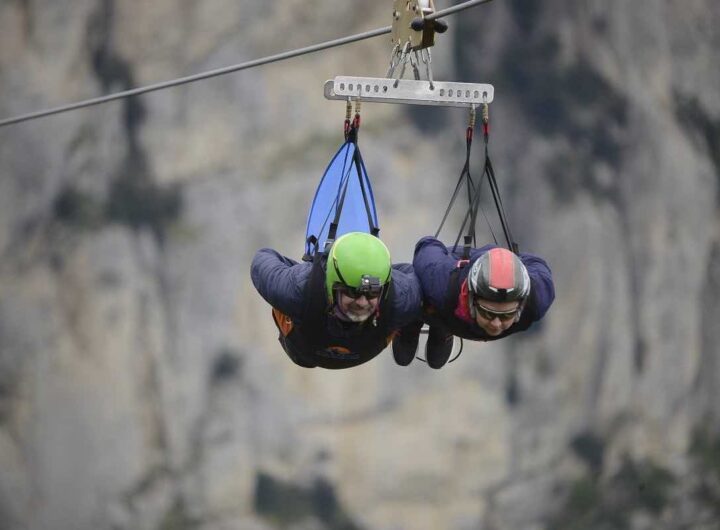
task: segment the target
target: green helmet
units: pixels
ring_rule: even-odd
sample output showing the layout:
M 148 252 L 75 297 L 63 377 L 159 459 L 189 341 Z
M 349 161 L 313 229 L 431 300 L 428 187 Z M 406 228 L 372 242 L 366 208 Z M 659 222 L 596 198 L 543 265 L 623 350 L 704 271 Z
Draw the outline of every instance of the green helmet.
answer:
M 362 232 L 352 232 L 343 235 L 335 241 L 330 250 L 327 263 L 326 274 L 326 288 L 329 299 L 333 300 L 333 288 L 336 282 L 363 293 L 377 287 L 383 288 L 390 280 L 391 274 L 391 260 L 389 251 L 385 245 L 378 237 Z

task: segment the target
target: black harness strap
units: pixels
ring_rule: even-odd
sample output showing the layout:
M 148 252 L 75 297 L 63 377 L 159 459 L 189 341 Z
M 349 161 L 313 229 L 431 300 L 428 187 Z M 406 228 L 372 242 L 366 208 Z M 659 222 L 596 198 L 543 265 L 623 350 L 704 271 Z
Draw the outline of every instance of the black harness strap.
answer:
M 353 143 L 355 147 L 351 164 L 356 170 L 368 221 L 368 226 L 372 235 L 378 236 L 379 232 L 379 228 L 374 222 L 367 189 L 363 180 L 363 176 L 362 169 L 364 164 L 362 158 L 357 142 L 358 131 L 359 127 L 359 115 L 356 114 L 355 119 L 346 130 L 346 140 Z M 346 179 L 344 176 L 344 182 L 337 204 L 334 218 L 330 225 L 328 232 L 328 236 L 325 245 L 326 252 L 335 240 L 350 180 L 349 171 Z
M 467 184 L 469 206 L 465 214 L 453 248 L 457 249 L 461 238 L 465 232 L 467 225 L 467 232 L 464 237 L 464 249 L 463 253 L 464 259 L 468 258 L 471 245 L 477 246 L 476 237 L 476 226 L 478 210 L 482 212 L 494 241 L 497 245 L 497 239 L 485 212 L 480 205 L 483 178 L 475 185 L 470 174 L 470 157 L 475 119 L 475 111 L 471 109 L 470 122 L 466 132 L 466 156 L 465 163 L 448 206 L 435 236 L 437 239 L 453 206 L 464 180 Z M 487 106 L 483 104 L 483 126 L 485 146 L 484 154 L 485 158 L 483 177 L 487 178 L 501 225 L 506 239 L 508 248 L 518 254 L 518 246 L 511 233 L 490 158 L 488 146 L 489 140 L 489 132 Z
M 518 246 L 513 237 L 507 219 L 497 183 L 488 151 L 488 141 L 486 135 L 485 144 L 485 174 L 487 175 L 495 204 L 509 249 L 517 254 L 519 250 Z
M 472 207 L 472 201 L 474 186 L 475 188 L 470 172 L 470 157 L 472 144 L 473 132 L 472 126 L 469 126 L 466 131 L 466 156 L 465 163 L 457 182 L 449 204 L 445 212 L 441 222 L 435 234 L 435 238 L 438 237 L 444 225 L 457 197 L 463 182 L 463 180 L 466 180 L 468 193 L 469 207 Z M 463 232 L 464 224 L 460 231 Z
M 362 169 L 364 165 L 360 151 L 356 144 L 353 160 L 358 175 L 358 179 L 366 211 L 369 226 L 371 235 L 378 236 L 379 232 L 379 227 L 376 226 L 373 219 L 370 205 L 368 197 L 368 192 L 366 189 L 364 181 L 362 177 Z

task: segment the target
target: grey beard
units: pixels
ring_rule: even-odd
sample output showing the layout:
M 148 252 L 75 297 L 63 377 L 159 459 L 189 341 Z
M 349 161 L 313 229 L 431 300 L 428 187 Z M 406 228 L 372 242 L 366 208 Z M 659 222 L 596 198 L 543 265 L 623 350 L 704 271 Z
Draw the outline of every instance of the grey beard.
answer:
M 339 306 L 335 305 L 335 314 L 339 319 L 355 323 L 360 323 L 364 322 L 370 318 L 373 313 L 371 312 L 366 315 L 361 315 L 350 313 L 346 313 L 341 310 Z
M 363 315 L 352 314 L 350 313 L 346 314 L 347 318 L 351 321 L 356 323 L 360 323 L 365 321 L 371 317 L 372 313 L 373 312 L 371 312 L 367 314 L 363 316 Z

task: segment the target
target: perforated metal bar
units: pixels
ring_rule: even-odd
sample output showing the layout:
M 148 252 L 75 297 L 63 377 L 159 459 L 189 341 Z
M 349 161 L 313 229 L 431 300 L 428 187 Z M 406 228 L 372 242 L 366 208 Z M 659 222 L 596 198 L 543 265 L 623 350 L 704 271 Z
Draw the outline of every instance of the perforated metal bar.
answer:
M 494 88 L 491 84 L 481 84 L 454 82 L 433 81 L 434 90 L 430 88 L 430 82 L 426 80 L 397 79 L 339 76 L 326 82 L 324 86 L 325 98 L 333 100 L 345 100 L 359 97 L 366 102 L 375 102 L 443 106 L 464 107 L 493 102 Z

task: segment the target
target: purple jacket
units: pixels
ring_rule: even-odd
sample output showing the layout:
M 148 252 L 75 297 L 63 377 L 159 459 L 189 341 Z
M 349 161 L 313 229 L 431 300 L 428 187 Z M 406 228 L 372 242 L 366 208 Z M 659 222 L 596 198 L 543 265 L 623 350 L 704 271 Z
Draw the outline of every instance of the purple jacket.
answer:
M 451 291 L 451 273 L 457 269 L 458 262 L 462 257 L 462 247 L 458 247 L 457 252 L 453 253 L 452 249 L 433 237 L 428 236 L 420 239 L 416 245 L 413 263 L 413 267 L 422 287 L 424 302 L 424 319 L 430 326 L 440 326 L 456 336 L 473 340 L 495 340 L 526 329 L 534 322 L 542 318 L 554 300 L 554 287 L 550 269 L 544 260 L 534 255 L 521 253 L 519 257 L 527 269 L 531 282 L 530 294 L 519 321 L 497 337 L 491 337 L 474 323 L 470 323 L 457 317 L 455 311 L 458 301 L 448 299 Z M 461 287 L 466 280 L 472 263 L 495 245 L 487 245 L 476 249 L 471 249 L 469 263 L 457 272 L 457 281 Z

